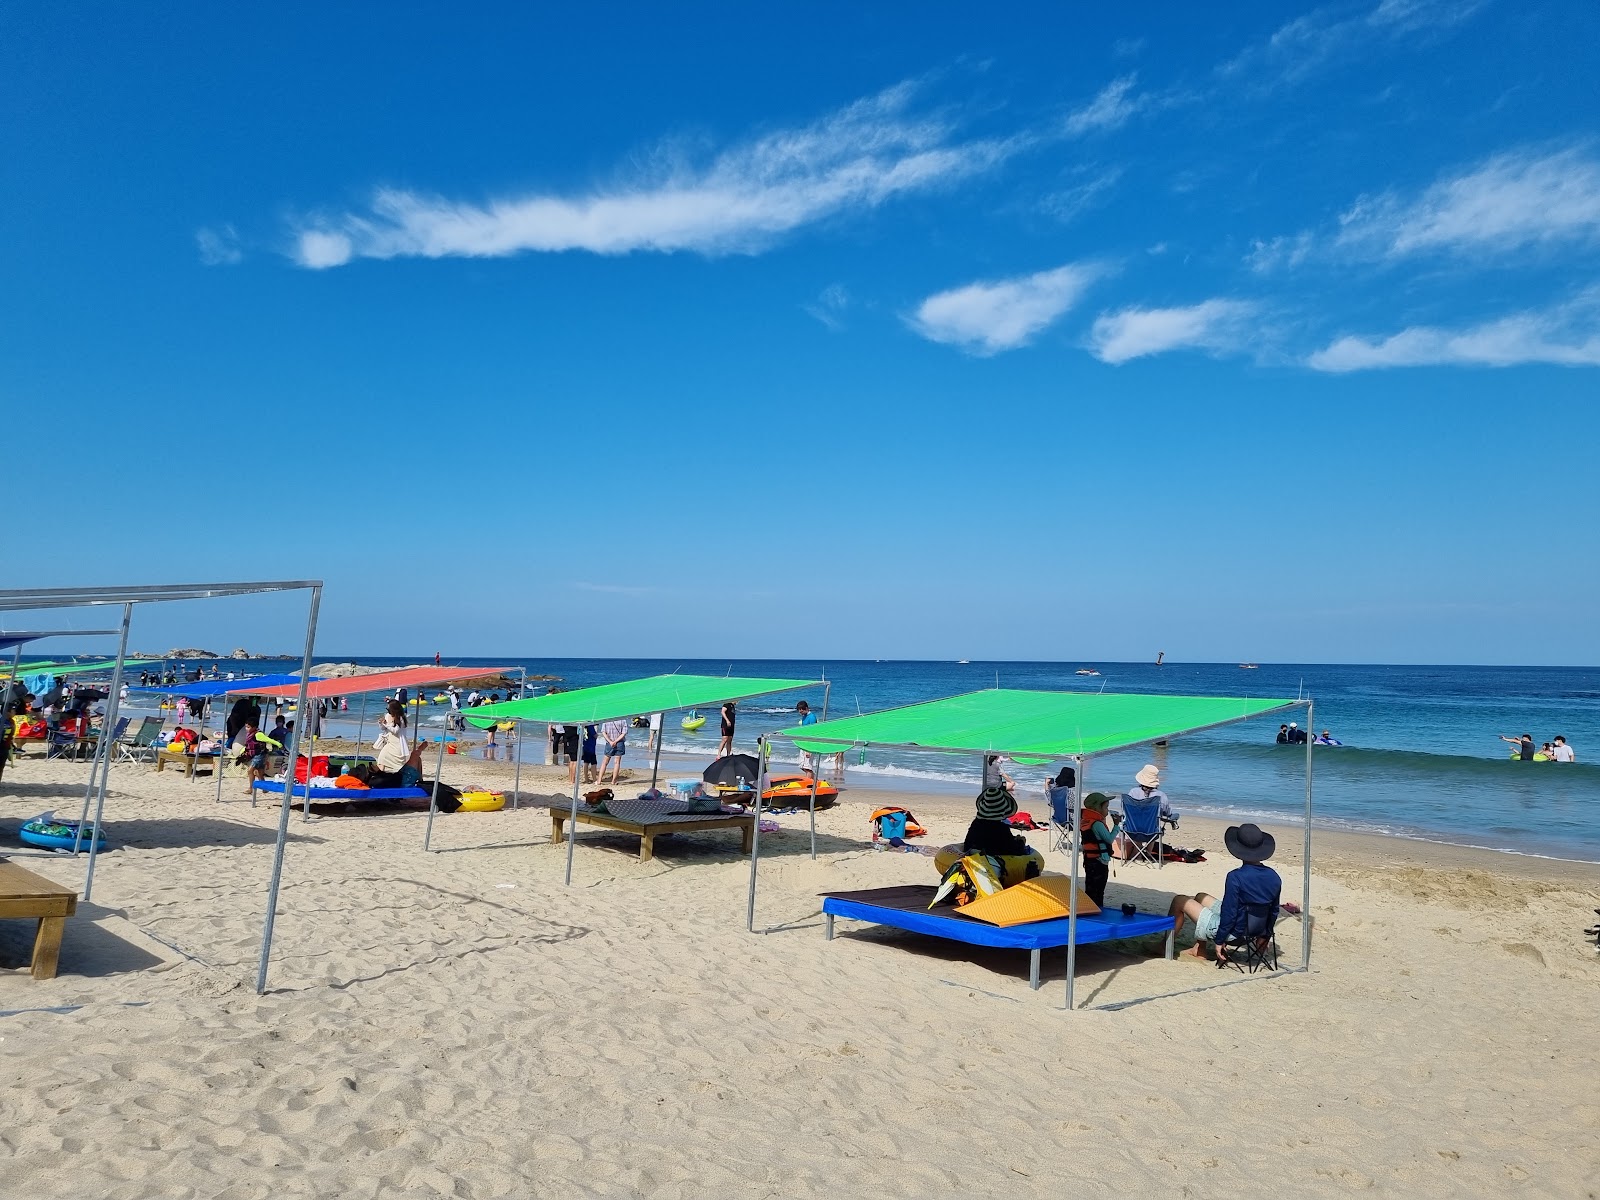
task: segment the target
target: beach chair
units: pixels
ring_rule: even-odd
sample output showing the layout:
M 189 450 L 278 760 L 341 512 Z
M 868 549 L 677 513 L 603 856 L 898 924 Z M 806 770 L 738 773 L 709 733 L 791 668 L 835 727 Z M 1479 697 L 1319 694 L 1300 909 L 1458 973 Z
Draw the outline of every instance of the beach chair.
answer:
M 1050 813 L 1050 849 L 1054 852 L 1070 853 L 1073 846 L 1073 838 L 1071 804 L 1073 788 L 1047 785 L 1046 792 Z
M 116 742 L 117 757 L 115 762 L 146 762 L 153 761 L 156 753 L 157 744 L 164 726 L 164 719 L 159 717 L 146 717 L 137 731 L 128 739 Z
M 1278 949 L 1275 936 L 1275 924 L 1278 912 L 1277 903 L 1241 904 L 1242 932 L 1233 934 L 1227 940 L 1219 940 L 1216 946 L 1216 961 L 1219 969 L 1231 966 L 1243 972 L 1255 973 L 1259 969 L 1278 970 Z
M 1164 855 L 1162 844 L 1163 828 L 1159 799 L 1137 800 L 1125 794 L 1121 797 L 1124 813 L 1124 821 L 1120 832 L 1125 838 L 1129 853 L 1125 861 L 1129 864 L 1141 861 L 1158 868 L 1163 865 Z

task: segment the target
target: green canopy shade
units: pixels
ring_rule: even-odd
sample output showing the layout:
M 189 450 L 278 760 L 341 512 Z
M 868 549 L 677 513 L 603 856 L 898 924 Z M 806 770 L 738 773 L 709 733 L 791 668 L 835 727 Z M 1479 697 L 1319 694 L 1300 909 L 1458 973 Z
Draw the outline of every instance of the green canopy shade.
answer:
M 686 708 L 714 706 L 726 701 L 821 685 L 819 681 L 761 678 L 716 677 L 671 674 L 556 693 L 543 696 L 475 707 L 467 711 L 467 720 L 481 729 L 503 720 L 539 721 L 560 724 L 588 724 Z
M 992 689 L 961 696 L 783 730 L 778 735 L 814 752 L 833 752 L 850 745 L 872 745 L 1041 759 L 1100 754 L 1298 706 L 1294 700 L 1033 691 Z
M 18 677 L 42 674 L 55 675 L 66 675 L 90 672 L 109 672 L 115 668 L 115 659 L 92 663 L 53 663 L 49 662 L 20 664 L 15 671 Z M 124 668 L 137 667 L 163 662 L 158 659 L 129 659 L 124 662 Z M 9 664 L 5 664 L 0 670 L 0 677 L 9 677 L 12 672 Z

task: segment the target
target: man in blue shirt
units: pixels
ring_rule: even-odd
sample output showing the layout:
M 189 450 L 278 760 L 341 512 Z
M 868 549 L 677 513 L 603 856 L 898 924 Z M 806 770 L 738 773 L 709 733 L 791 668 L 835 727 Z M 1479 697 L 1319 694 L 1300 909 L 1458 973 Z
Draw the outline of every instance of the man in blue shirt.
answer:
M 799 715 L 797 724 L 801 726 L 811 725 L 817 723 L 817 715 L 811 712 L 807 701 L 801 699 L 796 706 L 796 710 Z M 805 750 L 801 750 L 799 762 L 802 772 L 809 774 L 814 772 L 813 756 Z
M 1275 911 L 1280 901 L 1282 882 L 1277 872 L 1264 863 L 1275 851 L 1275 838 L 1252 823 L 1227 828 L 1223 837 L 1228 852 L 1241 860 L 1242 865 L 1227 874 L 1222 900 L 1203 892 L 1192 897 L 1176 896 L 1169 910 L 1176 920 L 1188 915 L 1195 923 L 1195 944 L 1186 954 L 1199 958 L 1206 957 L 1206 944 L 1226 941 L 1233 936 L 1242 936 L 1245 922 L 1244 904 L 1270 904 Z

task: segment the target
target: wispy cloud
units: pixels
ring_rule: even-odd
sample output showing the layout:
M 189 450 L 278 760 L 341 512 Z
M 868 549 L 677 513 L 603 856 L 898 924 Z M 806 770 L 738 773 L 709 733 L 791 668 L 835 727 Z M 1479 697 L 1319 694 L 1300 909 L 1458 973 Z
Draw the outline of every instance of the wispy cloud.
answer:
M 907 319 L 912 328 L 929 340 L 955 345 L 977 355 L 990 355 L 1025 345 L 1038 333 L 1065 314 L 1107 269 L 1098 263 L 1079 263 L 1008 279 L 976 282 L 927 297 Z
M 235 265 L 241 262 L 244 257 L 237 232 L 231 223 L 214 228 L 204 227 L 197 230 L 195 236 L 200 261 L 206 266 Z
M 1047 195 L 1041 202 L 1042 210 L 1063 223 L 1071 221 L 1104 201 L 1121 178 L 1123 172 L 1120 167 L 1113 167 L 1091 175 L 1081 182 Z
M 1317 247 L 1316 236 L 1308 230 L 1298 234 L 1278 237 L 1267 240 L 1256 240 L 1245 260 L 1251 269 L 1262 274 L 1270 273 L 1281 269 L 1298 267 L 1311 257 Z
M 1304 14 L 1280 26 L 1266 41 L 1251 45 L 1218 68 L 1218 75 L 1264 90 L 1298 83 L 1338 62 L 1353 60 L 1376 48 L 1404 41 L 1426 40 L 1466 21 L 1482 6 L 1483 0 L 1383 0 L 1374 8 L 1356 16 L 1332 6 Z
M 702 166 L 678 161 L 649 174 L 572 195 L 532 194 L 476 203 L 392 188 L 379 188 L 366 209 L 307 218 L 293 229 L 292 257 L 304 267 L 331 268 L 356 258 L 435 257 L 501 257 L 527 252 L 588 251 L 602 255 L 636 252 L 754 253 L 799 228 L 847 210 L 872 208 L 896 197 L 945 186 L 993 168 L 1021 145 L 1003 140 L 961 140 L 947 117 L 913 111 L 916 86 L 904 83 L 800 128 L 776 131 L 727 149 Z
M 1145 99 L 1134 94 L 1136 75 L 1130 74 L 1112 81 L 1101 90 L 1090 103 L 1068 115 L 1062 126 L 1067 136 L 1078 137 L 1093 133 L 1108 131 L 1122 126 L 1145 105 Z
M 1533 364 L 1572 366 L 1600 366 L 1600 289 L 1591 289 L 1570 303 L 1540 311 L 1524 311 L 1497 320 L 1457 329 L 1417 325 L 1382 339 L 1345 336 L 1307 358 L 1307 365 L 1317 370 L 1338 373 L 1370 369 L 1445 365 L 1500 367 Z
M 1505 252 L 1563 243 L 1600 241 L 1600 162 L 1578 148 L 1544 153 L 1522 151 L 1498 155 L 1465 172 L 1441 179 L 1410 200 L 1393 193 L 1362 197 L 1341 219 L 1336 244 L 1342 248 L 1389 259 L 1439 251 Z
M 830 330 L 836 332 L 840 331 L 844 325 L 844 316 L 851 303 L 851 298 L 846 288 L 842 285 L 835 283 L 823 289 L 815 300 L 803 306 L 804 310 Z
M 581 581 L 574 581 L 573 586 L 578 590 L 596 593 L 626 595 L 642 595 L 654 592 L 658 589 L 650 585 L 627 585 Z
M 1179 349 L 1199 349 L 1215 355 L 1239 350 L 1245 346 L 1257 307 L 1251 302 L 1215 297 L 1194 306 L 1150 309 L 1129 308 L 1099 316 L 1092 326 L 1089 341 L 1091 352 L 1103 362 L 1118 364 L 1141 357 Z

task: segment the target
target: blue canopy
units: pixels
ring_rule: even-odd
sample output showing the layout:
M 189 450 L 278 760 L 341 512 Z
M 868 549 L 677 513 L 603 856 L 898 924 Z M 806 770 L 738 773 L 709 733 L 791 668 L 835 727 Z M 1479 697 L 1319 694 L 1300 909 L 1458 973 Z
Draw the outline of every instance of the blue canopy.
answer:
M 161 685 L 133 687 L 129 691 L 152 693 L 190 698 L 208 698 L 231 692 L 247 691 L 252 687 L 267 688 L 298 684 L 301 678 L 296 674 L 271 674 L 232 680 L 184 681 L 168 686 Z M 312 677 L 314 683 L 320 677 Z

